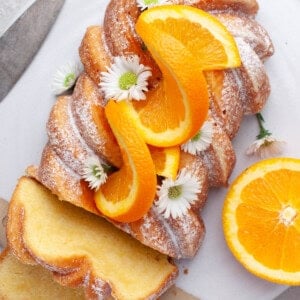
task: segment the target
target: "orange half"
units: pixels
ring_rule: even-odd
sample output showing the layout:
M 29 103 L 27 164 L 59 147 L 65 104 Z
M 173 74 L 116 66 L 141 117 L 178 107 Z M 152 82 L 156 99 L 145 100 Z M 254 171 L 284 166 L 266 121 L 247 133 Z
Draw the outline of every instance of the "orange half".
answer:
M 177 175 L 179 166 L 180 156 L 180 148 L 181 147 L 177 146 L 166 148 L 161 148 L 150 146 L 149 145 L 149 149 L 156 169 L 156 174 L 163 177 L 175 179 Z
M 228 192 L 224 206 L 223 215 L 223 226 L 226 240 L 231 250 L 237 259 L 250 271 L 260 277 L 276 283 L 294 285 L 300 285 L 300 240 L 300 159 L 288 158 L 275 158 L 259 162 L 244 171 L 233 183 Z

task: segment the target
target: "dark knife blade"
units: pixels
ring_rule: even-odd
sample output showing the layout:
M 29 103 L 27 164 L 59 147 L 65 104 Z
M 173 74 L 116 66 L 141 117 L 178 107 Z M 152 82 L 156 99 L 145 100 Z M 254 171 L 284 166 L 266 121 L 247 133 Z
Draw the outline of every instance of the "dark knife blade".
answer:
M 8 30 L 4 34 L 0 39 L 0 103 L 17 81 L 30 63 L 47 35 L 65 1 L 66 0 L 37 0 L 30 6 Z

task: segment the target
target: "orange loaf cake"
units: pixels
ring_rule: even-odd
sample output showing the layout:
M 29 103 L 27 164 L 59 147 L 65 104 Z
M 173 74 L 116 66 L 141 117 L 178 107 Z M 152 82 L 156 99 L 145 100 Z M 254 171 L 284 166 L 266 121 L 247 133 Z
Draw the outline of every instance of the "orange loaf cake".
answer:
M 197 198 L 189 208 L 185 214 L 175 217 L 166 217 L 161 214 L 154 202 L 150 209 L 139 219 L 132 222 L 120 222 L 107 218 L 112 223 L 144 244 L 174 258 L 187 258 L 195 255 L 204 237 L 205 227 L 199 214 L 207 198 L 208 188 L 213 187 L 226 186 L 235 163 L 235 154 L 231 141 L 237 133 L 244 114 L 254 114 L 262 109 L 270 93 L 270 86 L 263 62 L 273 54 L 273 45 L 266 31 L 255 19 L 258 8 L 256 0 L 210 0 L 178 1 L 172 0 L 173 4 L 189 5 L 206 11 L 222 23 L 234 38 L 239 51 L 241 66 L 236 68 L 221 70 L 209 70 L 205 71 L 209 101 L 209 108 L 206 122 L 210 123 L 212 134 L 209 146 L 204 150 L 195 154 L 191 154 L 181 150 L 178 173 L 188 171 L 196 179 L 200 187 L 197 193 Z M 99 88 L 101 73 L 106 71 L 116 57 L 138 56 L 142 64 L 151 68 L 152 73 L 148 83 L 149 94 L 159 91 L 162 79 L 161 70 L 134 29 L 141 12 L 135 0 L 112 0 L 107 7 L 103 24 L 89 27 L 82 41 L 79 51 L 84 70 L 77 81 L 72 95 L 59 97 L 51 112 L 47 126 L 49 140 L 44 149 L 39 166 L 30 166 L 26 172 L 48 188 L 62 200 L 67 201 L 97 215 L 102 215 L 95 203 L 94 191 L 89 188 L 88 183 L 83 180 L 82 175 L 86 162 L 91 157 L 96 157 L 113 168 L 118 169 L 123 167 L 124 149 L 120 149 L 119 142 L 106 117 L 106 100 L 103 93 Z M 158 186 L 164 178 L 158 176 Z

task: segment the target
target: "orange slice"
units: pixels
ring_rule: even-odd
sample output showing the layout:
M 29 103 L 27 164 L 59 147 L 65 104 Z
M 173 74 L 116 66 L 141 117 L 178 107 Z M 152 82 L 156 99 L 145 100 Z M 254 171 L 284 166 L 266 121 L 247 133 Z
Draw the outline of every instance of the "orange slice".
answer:
M 223 212 L 223 226 L 226 240 L 235 257 L 250 271 L 258 276 L 277 283 L 292 285 L 300 285 L 300 240 L 300 160 L 291 158 L 275 158 L 262 161 L 253 165 L 242 173 L 232 184 L 227 195 Z
M 148 9 L 141 14 L 136 25 L 136 30 L 144 42 L 162 71 L 163 79 L 157 89 L 150 91 L 147 95 L 147 101 L 133 102 L 129 103 L 131 116 L 136 125 L 147 143 L 156 146 L 165 147 L 177 145 L 183 143 L 195 135 L 207 117 L 208 107 L 208 97 L 207 84 L 203 74 L 203 70 L 219 69 L 240 66 L 239 54 L 234 39 L 220 22 L 210 15 L 198 9 L 181 5 L 169 5 Z
M 105 108 L 105 112 L 109 123 L 118 142 L 122 153 L 123 163 L 121 169 L 109 176 L 105 184 L 102 185 L 95 195 L 95 200 L 97 208 L 106 216 L 114 220 L 122 222 L 132 222 L 138 220 L 148 211 L 152 204 L 155 196 L 156 188 L 156 174 L 154 164 L 148 148 L 143 139 L 142 139 L 133 125 L 130 118 L 126 112 L 126 102 L 115 103 L 114 101 L 109 101 Z
M 163 176 L 169 178 L 175 179 L 177 175 L 179 166 L 180 154 L 180 148 L 181 147 L 177 146 L 166 148 L 160 148 L 152 146 L 148 146 L 156 169 L 156 174 L 160 176 Z

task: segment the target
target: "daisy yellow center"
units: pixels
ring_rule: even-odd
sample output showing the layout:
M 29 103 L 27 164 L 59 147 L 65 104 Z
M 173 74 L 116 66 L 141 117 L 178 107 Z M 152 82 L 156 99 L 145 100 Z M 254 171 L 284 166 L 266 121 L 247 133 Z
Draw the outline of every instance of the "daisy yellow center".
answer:
M 101 175 L 101 173 L 102 173 L 100 168 L 98 167 L 100 166 L 95 165 L 93 166 L 92 167 L 92 172 L 93 176 L 94 176 L 98 179 L 100 179 Z
M 123 74 L 122 74 L 119 79 L 119 85 L 120 89 L 125 90 L 131 89 L 130 88 L 130 87 L 137 84 L 137 82 L 138 76 L 133 72 L 127 72 Z
M 144 0 L 145 5 L 158 4 L 158 0 Z
M 182 193 L 182 185 L 177 185 L 170 187 L 168 191 L 168 198 L 174 200 L 180 197 Z
M 273 141 L 271 141 L 265 140 L 262 146 L 265 147 L 267 147 L 273 143 Z
M 201 131 L 197 133 L 191 140 L 192 142 L 196 142 L 200 140 L 201 136 Z
M 72 85 L 76 78 L 76 77 L 74 73 L 70 73 L 66 75 L 64 81 L 64 87 L 70 87 L 70 85 Z

